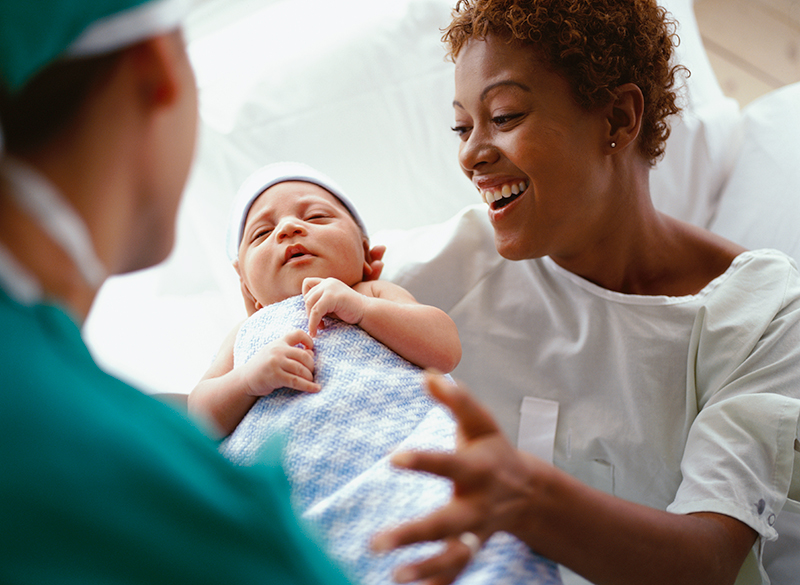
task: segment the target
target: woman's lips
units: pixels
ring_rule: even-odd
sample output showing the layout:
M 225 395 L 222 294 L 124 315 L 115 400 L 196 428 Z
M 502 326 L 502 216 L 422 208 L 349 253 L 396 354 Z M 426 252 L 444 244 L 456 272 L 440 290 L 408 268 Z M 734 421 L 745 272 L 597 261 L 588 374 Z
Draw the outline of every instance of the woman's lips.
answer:
M 522 180 L 503 183 L 502 185 L 484 188 L 477 186 L 484 201 L 493 209 L 498 209 L 503 207 L 515 199 L 527 189 L 528 183 Z

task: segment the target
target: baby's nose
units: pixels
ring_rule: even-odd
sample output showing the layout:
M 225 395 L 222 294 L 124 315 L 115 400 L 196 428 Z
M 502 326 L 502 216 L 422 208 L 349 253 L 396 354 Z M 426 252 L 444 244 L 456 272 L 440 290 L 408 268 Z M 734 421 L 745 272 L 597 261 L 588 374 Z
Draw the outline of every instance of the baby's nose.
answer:
M 278 227 L 278 238 L 281 239 L 296 235 L 301 235 L 305 233 L 305 231 L 301 222 L 295 218 L 289 218 L 282 220 Z

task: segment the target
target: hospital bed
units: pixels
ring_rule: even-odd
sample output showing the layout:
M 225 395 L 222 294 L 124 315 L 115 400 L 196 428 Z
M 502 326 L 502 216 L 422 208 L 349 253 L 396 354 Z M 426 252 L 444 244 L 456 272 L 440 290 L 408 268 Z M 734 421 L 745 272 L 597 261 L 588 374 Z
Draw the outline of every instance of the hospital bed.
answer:
M 384 276 L 406 285 L 419 300 L 449 309 L 476 286 L 489 286 L 480 277 L 503 259 L 497 257 L 475 189 L 459 170 L 456 160 L 457 139 L 452 132 L 453 65 L 445 61 L 437 30 L 447 24 L 452 0 L 196 0 L 185 29 L 199 87 L 201 123 L 195 164 L 179 214 L 177 244 L 171 257 L 159 267 L 112 279 L 103 287 L 84 328 L 87 341 L 102 366 L 148 392 L 186 395 L 200 378 L 226 333 L 245 316 L 237 279 L 224 251 L 227 210 L 238 186 L 258 166 L 278 160 L 301 160 L 335 178 L 355 202 L 375 242 L 388 245 Z M 800 261 L 800 83 L 771 92 L 742 109 L 722 93 L 705 54 L 689 0 L 663 0 L 680 23 L 678 57 L 692 72 L 683 95 L 685 114 L 674 125 L 665 156 L 651 176 L 651 189 L 656 206 L 667 213 L 712 230 L 745 246 L 778 248 Z M 780 540 L 766 549 L 773 583 L 789 583 L 800 571 L 800 554 L 782 554 L 800 542 L 799 517 L 785 513 L 779 521 Z M 434 262 L 439 279 L 415 278 Z M 480 358 L 491 360 L 492 347 Z

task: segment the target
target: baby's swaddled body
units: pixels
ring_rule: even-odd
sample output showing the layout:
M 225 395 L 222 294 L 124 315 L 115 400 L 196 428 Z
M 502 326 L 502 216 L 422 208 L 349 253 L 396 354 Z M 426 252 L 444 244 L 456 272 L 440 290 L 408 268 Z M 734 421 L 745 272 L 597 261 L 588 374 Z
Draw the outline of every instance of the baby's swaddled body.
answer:
M 222 453 L 239 464 L 254 464 L 264 444 L 278 435 L 284 443 L 284 463 L 297 509 L 324 538 L 333 557 L 345 566 L 359 583 L 390 583 L 391 569 L 411 559 L 429 555 L 438 545 L 419 545 L 385 555 L 373 555 L 368 548 L 369 539 L 382 529 L 429 513 L 450 499 L 450 483 L 440 478 L 393 469 L 387 458 L 396 451 L 426 449 L 453 450 L 455 425 L 451 417 L 424 392 L 422 369 L 413 365 L 357 327 L 325 317 L 325 326 L 315 338 L 315 381 L 323 387 L 317 395 L 283 388 L 258 400 L 233 433 L 222 443 Z M 560 584 L 556 565 L 531 553 L 523 544 L 507 534 L 496 534 L 478 555 L 458 583 Z M 307 330 L 308 323 L 301 295 L 261 309 L 242 324 L 234 348 L 234 368 L 244 364 L 265 345 L 296 329 Z

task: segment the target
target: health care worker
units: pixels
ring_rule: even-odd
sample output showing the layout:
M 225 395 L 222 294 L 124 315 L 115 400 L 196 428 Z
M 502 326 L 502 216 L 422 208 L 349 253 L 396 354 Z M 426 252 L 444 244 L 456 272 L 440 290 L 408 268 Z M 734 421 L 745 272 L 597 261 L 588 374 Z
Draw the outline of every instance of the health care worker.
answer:
M 82 340 L 80 327 L 105 276 L 148 267 L 162 260 L 172 248 L 176 211 L 193 155 L 197 116 L 196 85 L 178 26 L 186 8 L 181 1 L 93 0 L 1 0 L 0 9 L 0 111 L 5 143 L 0 164 L 0 401 L 0 527 L 0 583 L 346 583 L 346 579 L 297 522 L 290 506 L 288 488 L 273 447 L 262 465 L 248 469 L 234 467 L 217 453 L 215 445 L 177 412 L 99 370 Z

